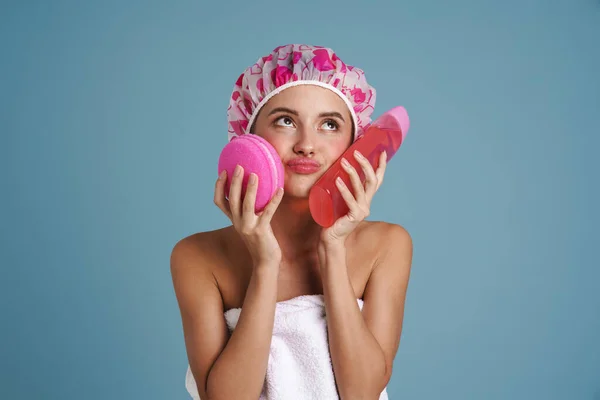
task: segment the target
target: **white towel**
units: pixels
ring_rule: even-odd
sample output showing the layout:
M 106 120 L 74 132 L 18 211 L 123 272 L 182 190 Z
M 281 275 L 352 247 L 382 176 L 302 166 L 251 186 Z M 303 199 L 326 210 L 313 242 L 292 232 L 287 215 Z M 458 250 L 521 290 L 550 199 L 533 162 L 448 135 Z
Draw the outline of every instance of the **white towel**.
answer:
M 329 351 L 324 300 L 323 295 L 303 295 L 276 304 L 273 334 L 264 385 L 259 400 L 332 400 L 339 399 L 336 388 L 334 374 Z M 200 400 L 195 381 L 188 364 L 186 376 L 186 387 L 193 400 Z M 235 328 L 241 312 L 240 308 L 229 309 L 224 315 L 231 333 Z M 380 395 L 379 400 L 387 400 L 388 396 L 385 388 Z M 359 307 L 362 311 L 363 303 L 362 299 L 357 299 Z

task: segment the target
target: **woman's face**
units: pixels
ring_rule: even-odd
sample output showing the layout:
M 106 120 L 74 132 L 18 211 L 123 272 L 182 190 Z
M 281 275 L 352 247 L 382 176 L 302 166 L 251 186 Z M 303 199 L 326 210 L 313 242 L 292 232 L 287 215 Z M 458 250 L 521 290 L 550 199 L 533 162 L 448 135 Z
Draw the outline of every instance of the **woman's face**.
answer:
M 285 172 L 285 196 L 307 197 L 312 186 L 352 143 L 352 121 L 350 113 L 344 101 L 337 95 L 328 89 L 312 85 L 302 85 L 286 89 L 268 101 L 260 111 L 252 132 L 262 137 L 272 144 L 282 159 Z

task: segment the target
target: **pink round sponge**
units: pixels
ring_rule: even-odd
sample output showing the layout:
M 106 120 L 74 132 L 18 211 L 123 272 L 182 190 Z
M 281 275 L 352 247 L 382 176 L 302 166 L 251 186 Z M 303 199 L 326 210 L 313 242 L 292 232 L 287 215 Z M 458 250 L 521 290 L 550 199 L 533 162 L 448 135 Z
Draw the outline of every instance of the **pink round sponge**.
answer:
M 244 174 L 242 184 L 242 199 L 245 195 L 248 181 L 250 173 L 255 173 L 258 177 L 258 185 L 255 204 L 255 212 L 261 212 L 269 202 L 279 187 L 283 187 L 284 179 L 284 168 L 280 157 L 274 147 L 267 141 L 258 135 L 252 134 L 245 134 L 240 136 L 235 136 L 223 149 L 220 155 L 218 163 L 218 173 L 220 174 L 223 170 L 227 170 L 227 179 L 225 187 L 226 196 L 228 197 L 229 192 L 234 170 L 238 164 L 244 168 Z

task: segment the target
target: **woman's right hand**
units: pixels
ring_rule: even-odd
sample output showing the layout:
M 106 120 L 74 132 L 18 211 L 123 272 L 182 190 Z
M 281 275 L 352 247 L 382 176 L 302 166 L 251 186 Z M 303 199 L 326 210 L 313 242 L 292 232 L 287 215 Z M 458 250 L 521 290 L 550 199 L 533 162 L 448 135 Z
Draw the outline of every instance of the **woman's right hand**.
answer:
M 217 180 L 215 187 L 214 202 L 227 216 L 232 222 L 234 227 L 248 248 L 255 267 L 259 265 L 272 263 L 278 266 L 281 261 L 282 255 L 280 247 L 271 227 L 271 220 L 283 196 L 283 189 L 279 188 L 265 208 L 259 214 L 255 213 L 255 202 L 258 185 L 258 178 L 256 174 L 251 173 L 243 202 L 241 198 L 242 184 L 244 173 L 242 166 L 237 165 L 231 180 L 230 192 L 227 200 L 225 194 L 225 185 L 227 178 L 227 174 L 224 170 Z

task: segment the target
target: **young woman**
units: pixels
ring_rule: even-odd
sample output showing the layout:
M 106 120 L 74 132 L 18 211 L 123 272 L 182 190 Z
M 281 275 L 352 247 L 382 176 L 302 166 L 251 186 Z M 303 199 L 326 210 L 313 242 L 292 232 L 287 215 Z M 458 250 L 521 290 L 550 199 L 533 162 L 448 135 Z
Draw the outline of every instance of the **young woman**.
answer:
M 214 202 L 233 224 L 218 230 L 194 234 L 177 242 L 171 254 L 171 273 L 180 310 L 189 365 L 185 386 L 195 399 L 387 399 L 386 387 L 391 376 L 393 361 L 399 346 L 412 257 L 412 241 L 405 228 L 391 223 L 366 221 L 373 196 L 383 182 L 387 154 L 382 154 L 377 172 L 360 154 L 353 155 L 365 171 L 366 183 L 361 182 L 354 167 L 345 167 L 351 178 L 352 186 L 337 185 L 351 211 L 329 228 L 322 228 L 314 222 L 309 211 L 308 194 L 313 184 L 363 132 L 371 117 L 375 101 L 375 90 L 367 84 L 363 71 L 342 62 L 329 48 L 304 45 L 288 45 L 279 47 L 246 70 L 236 82 L 228 110 L 229 136 L 252 134 L 260 135 L 275 147 L 285 167 L 285 183 L 262 212 L 255 214 L 256 175 L 252 176 L 245 197 L 240 196 L 243 171 L 239 166 L 233 176 L 220 175 L 215 184 Z M 232 184 L 226 200 L 225 183 L 228 178 Z

